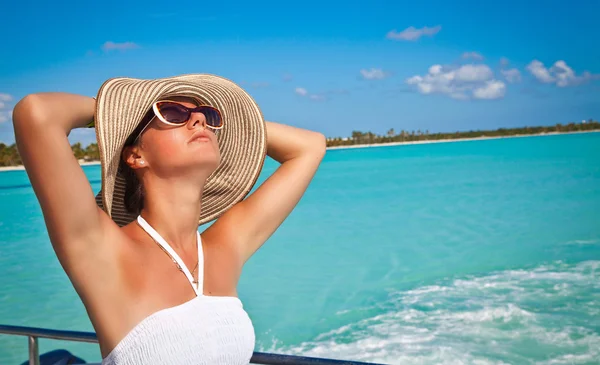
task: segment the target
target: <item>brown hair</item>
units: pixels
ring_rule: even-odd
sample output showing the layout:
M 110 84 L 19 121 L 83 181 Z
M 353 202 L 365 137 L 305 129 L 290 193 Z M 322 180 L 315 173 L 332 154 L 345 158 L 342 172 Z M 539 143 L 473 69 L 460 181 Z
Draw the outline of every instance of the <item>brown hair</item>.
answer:
M 134 170 L 125 163 L 122 159 L 120 162 L 120 167 L 122 174 L 125 179 L 125 192 L 123 198 L 125 207 L 129 213 L 139 214 L 143 208 L 144 198 L 144 194 L 143 187 L 138 178 Z M 139 144 L 140 139 L 136 140 L 136 139 L 145 126 L 151 122 L 155 115 L 152 109 L 150 110 L 127 139 L 123 148 L 137 144 Z

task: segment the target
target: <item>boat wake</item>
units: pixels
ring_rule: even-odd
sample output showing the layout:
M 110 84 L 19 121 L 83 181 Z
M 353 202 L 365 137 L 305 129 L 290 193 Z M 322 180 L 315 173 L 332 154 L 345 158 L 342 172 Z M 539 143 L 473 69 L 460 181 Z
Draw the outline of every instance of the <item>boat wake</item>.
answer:
M 600 261 L 588 261 L 573 265 L 568 265 L 560 262 L 527 270 L 509 270 L 478 277 L 467 277 L 407 291 L 395 292 L 383 306 L 382 313 L 321 334 L 312 340 L 292 346 L 284 346 L 275 342 L 269 350 L 282 353 L 394 364 L 498 365 L 511 364 L 557 365 L 566 364 L 600 364 Z M 345 311 L 337 314 L 349 314 Z

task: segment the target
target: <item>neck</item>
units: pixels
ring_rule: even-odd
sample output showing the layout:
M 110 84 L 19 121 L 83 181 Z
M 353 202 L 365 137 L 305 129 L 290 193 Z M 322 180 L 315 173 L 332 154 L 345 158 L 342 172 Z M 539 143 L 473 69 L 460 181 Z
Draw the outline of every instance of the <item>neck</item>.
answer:
M 204 183 L 205 179 L 200 182 L 196 179 L 184 179 L 180 177 L 176 179 L 163 179 L 155 177 L 151 179 L 144 179 L 145 193 L 144 198 L 144 207 L 141 212 L 141 216 L 174 248 L 188 249 L 196 246 L 196 237 L 201 209 L 201 201 Z

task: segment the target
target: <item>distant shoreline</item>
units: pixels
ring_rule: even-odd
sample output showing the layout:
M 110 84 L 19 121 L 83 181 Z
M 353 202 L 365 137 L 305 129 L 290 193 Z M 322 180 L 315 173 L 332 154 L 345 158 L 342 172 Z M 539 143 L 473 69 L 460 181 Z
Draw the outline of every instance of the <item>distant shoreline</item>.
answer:
M 376 143 L 370 144 L 362 144 L 326 147 L 328 150 L 341 149 L 367 148 L 384 147 L 388 147 L 402 145 L 429 144 L 436 143 L 462 142 L 469 141 L 489 140 L 498 139 L 543 136 L 590 133 L 600 133 L 600 130 L 590 130 L 588 131 L 555 132 L 538 133 L 534 134 L 526 134 L 503 136 L 485 136 L 470 138 L 454 138 L 434 140 L 407 141 L 401 142 Z
M 591 130 L 587 131 L 555 132 L 503 136 L 485 136 L 470 138 L 456 138 L 433 140 L 410 141 L 398 142 L 363 144 L 327 147 L 327 150 L 353 149 L 360 148 L 389 147 L 403 145 L 415 145 L 422 144 L 443 143 L 456 142 L 473 141 L 498 139 L 515 138 L 558 135 L 571 134 L 596 133 L 600 133 L 600 130 Z M 17 166 L 10 166 L 0 167 L 0 172 L 5 171 L 12 171 L 25 170 L 21 164 Z M 100 165 L 100 161 L 92 161 L 80 163 L 81 166 Z
M 18 165 L 16 166 L 6 166 L 0 167 L 0 172 L 5 171 L 13 171 L 24 170 L 24 166 L 22 165 Z M 91 161 L 89 162 L 84 162 L 80 163 L 80 166 L 96 165 L 100 165 L 100 161 Z

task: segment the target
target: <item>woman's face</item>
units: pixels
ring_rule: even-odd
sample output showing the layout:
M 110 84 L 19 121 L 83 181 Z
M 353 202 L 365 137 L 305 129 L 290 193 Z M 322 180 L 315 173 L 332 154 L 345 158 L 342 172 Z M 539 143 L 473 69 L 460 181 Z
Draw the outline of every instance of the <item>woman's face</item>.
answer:
M 200 169 L 204 171 L 207 177 L 217 168 L 220 162 L 220 153 L 216 136 L 211 128 L 206 126 L 206 119 L 203 113 L 193 113 L 188 121 L 184 124 L 175 126 L 165 124 L 155 116 L 151 121 L 140 137 L 137 144 L 126 155 L 126 160 L 129 165 L 136 168 L 148 168 L 158 175 L 165 177 L 187 173 L 192 169 Z M 172 97 L 168 99 L 177 102 L 187 107 L 194 107 L 198 105 L 190 99 L 183 97 Z

